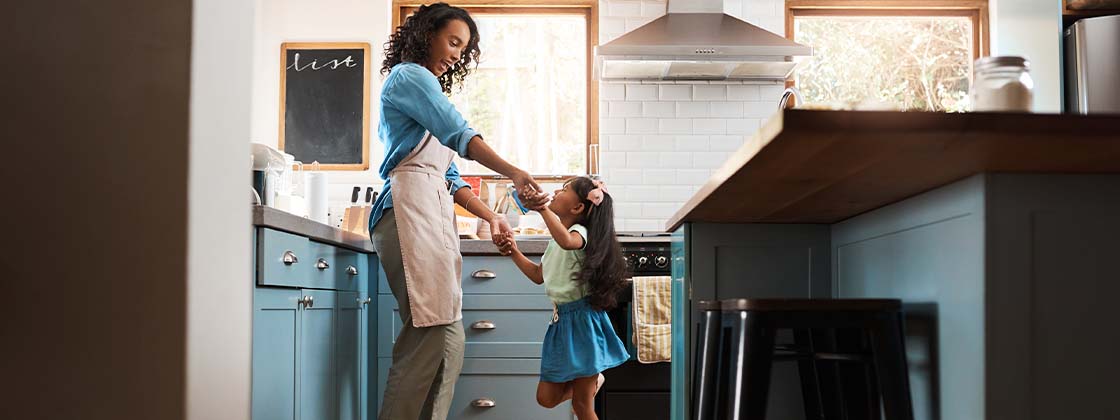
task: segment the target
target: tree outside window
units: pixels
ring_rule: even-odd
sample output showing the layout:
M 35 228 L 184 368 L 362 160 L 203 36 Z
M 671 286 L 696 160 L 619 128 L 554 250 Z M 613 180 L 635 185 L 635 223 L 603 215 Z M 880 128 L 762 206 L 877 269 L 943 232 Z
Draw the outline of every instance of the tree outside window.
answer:
M 965 0 L 937 9 L 922 9 L 922 1 L 882 1 L 876 8 L 852 6 L 868 4 L 846 0 L 788 0 L 787 7 L 787 35 L 797 42 L 814 47 L 814 56 L 803 59 L 796 76 L 796 83 L 806 103 L 843 106 L 869 102 L 888 105 L 897 109 L 949 112 L 963 112 L 969 108 L 969 91 L 973 62 L 982 52 L 987 3 Z

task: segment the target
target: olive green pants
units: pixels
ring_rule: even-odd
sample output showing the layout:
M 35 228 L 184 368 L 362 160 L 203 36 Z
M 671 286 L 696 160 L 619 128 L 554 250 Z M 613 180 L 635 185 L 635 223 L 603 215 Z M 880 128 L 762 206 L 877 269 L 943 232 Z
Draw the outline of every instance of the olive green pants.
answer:
M 392 292 L 398 304 L 402 327 L 393 348 L 392 361 L 378 419 L 383 420 L 445 420 L 453 397 L 454 387 L 462 368 L 464 352 L 465 336 L 461 320 L 452 324 L 421 328 L 413 327 L 396 222 L 392 209 L 387 209 L 372 232 L 372 239 Z

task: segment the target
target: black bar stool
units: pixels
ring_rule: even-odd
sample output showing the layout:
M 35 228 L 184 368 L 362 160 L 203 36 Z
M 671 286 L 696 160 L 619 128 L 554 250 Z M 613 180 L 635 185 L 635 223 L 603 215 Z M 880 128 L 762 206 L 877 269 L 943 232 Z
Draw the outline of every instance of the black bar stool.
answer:
M 912 420 L 913 416 L 904 347 L 901 301 L 892 299 L 734 299 L 718 301 L 700 301 L 693 383 L 693 420 L 765 420 L 772 362 L 795 361 L 798 365 L 806 419 L 838 420 L 877 419 L 884 413 L 886 420 Z M 777 330 L 793 330 L 794 345 L 775 345 Z

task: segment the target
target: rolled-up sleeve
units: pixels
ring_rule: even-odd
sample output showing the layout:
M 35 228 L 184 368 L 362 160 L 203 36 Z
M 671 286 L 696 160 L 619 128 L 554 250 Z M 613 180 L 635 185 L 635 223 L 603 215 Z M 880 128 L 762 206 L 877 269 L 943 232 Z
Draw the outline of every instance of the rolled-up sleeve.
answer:
M 452 162 L 446 173 L 445 177 L 447 181 L 452 182 L 449 191 L 453 197 L 457 191 L 462 188 L 470 188 L 470 185 L 463 181 L 460 175 L 456 164 Z
M 467 152 L 468 144 L 474 136 L 479 135 L 476 131 L 469 127 L 466 121 L 442 91 L 438 81 L 428 70 L 418 65 L 404 65 L 395 70 L 402 72 L 398 76 L 398 81 L 384 94 L 385 100 L 391 103 L 402 112 L 415 120 L 443 144 L 456 151 L 459 156 L 470 159 Z

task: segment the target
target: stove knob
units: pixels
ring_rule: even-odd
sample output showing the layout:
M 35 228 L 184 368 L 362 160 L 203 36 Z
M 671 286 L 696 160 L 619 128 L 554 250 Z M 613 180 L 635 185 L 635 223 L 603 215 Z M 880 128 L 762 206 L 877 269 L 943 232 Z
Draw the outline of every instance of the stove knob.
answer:
M 647 265 L 648 263 L 649 262 L 647 257 L 643 256 L 638 259 L 638 267 L 643 267 Z
M 655 266 L 659 268 L 665 268 L 668 264 L 668 260 L 669 259 L 664 256 L 657 256 L 655 260 Z

